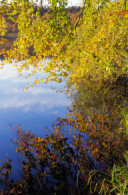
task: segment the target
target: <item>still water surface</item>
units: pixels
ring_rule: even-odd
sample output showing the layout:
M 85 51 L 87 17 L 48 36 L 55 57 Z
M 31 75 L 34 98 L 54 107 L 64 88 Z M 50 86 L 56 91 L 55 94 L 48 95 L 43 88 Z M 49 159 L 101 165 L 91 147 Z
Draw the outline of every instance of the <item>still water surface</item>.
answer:
M 19 77 L 15 68 L 11 64 L 6 64 L 0 71 L 0 160 L 4 162 L 8 154 L 11 159 L 13 159 L 13 164 L 18 170 L 17 160 L 17 156 L 15 150 L 16 146 L 9 140 L 15 138 L 15 130 L 17 125 L 20 124 L 23 130 L 29 130 L 33 133 L 40 136 L 44 136 L 49 132 L 45 129 L 46 125 L 49 129 L 52 127 L 52 123 L 57 117 L 61 117 L 65 116 L 67 112 L 67 108 L 70 104 L 70 100 L 66 96 L 64 93 L 55 92 L 59 89 L 63 89 L 65 83 L 59 84 L 51 82 L 46 85 L 42 83 L 34 87 L 29 89 L 28 91 L 24 91 L 27 82 L 25 78 Z M 16 177 L 16 172 L 14 171 L 12 176 Z M 38 76 L 37 74 L 36 77 L 40 77 L 42 76 L 41 72 Z M 13 131 L 10 130 L 10 123 L 12 126 Z M 29 79 L 29 83 L 33 80 Z

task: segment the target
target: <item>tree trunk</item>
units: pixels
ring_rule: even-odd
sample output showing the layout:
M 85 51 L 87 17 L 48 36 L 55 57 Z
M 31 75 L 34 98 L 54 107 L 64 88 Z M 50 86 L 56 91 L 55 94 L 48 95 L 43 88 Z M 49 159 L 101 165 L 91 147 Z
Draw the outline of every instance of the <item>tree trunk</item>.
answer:
M 40 13 L 42 16 L 43 8 L 43 0 L 40 0 Z

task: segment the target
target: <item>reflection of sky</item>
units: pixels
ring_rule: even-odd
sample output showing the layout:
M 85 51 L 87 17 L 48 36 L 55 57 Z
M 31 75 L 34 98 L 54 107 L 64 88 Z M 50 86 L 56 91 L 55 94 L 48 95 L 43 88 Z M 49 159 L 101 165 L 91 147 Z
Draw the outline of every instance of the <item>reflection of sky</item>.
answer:
M 63 84 L 50 83 L 46 85 L 42 83 L 32 88 L 30 87 L 28 91 L 24 91 L 25 88 L 28 81 L 27 82 L 25 78 L 19 77 L 17 76 L 17 72 L 15 68 L 14 68 L 10 65 L 5 65 L 4 69 L 0 69 L 0 113 L 2 121 L 4 120 L 4 115 L 8 116 L 7 120 L 10 124 L 12 118 L 15 116 L 15 122 L 19 122 L 18 120 L 22 118 L 22 114 L 28 118 L 29 119 L 32 114 L 37 116 L 37 115 L 41 116 L 50 117 L 55 115 L 58 116 L 62 115 L 62 113 L 64 113 L 63 109 L 67 110 L 66 109 L 66 106 L 70 105 L 69 101 L 64 94 L 65 93 L 57 93 L 56 90 L 61 89 L 63 89 Z M 39 76 L 39 79 L 43 74 L 37 75 L 35 77 Z M 32 79 L 32 77 L 29 82 L 30 83 Z M 51 88 L 56 88 L 54 89 Z
M 22 90 L 26 87 L 27 80 L 26 82 L 26 79 L 20 77 L 20 78 L 17 77 L 17 73 L 15 69 L 11 67 L 8 66 L 0 70 L 0 93 L 1 91 L 0 98 L 0 110 L 6 110 L 15 109 L 22 110 L 22 112 L 29 112 L 33 110 L 33 107 L 35 112 L 43 112 L 47 110 L 47 114 L 51 114 L 59 112 L 57 108 L 60 108 L 69 104 L 69 102 L 65 97 L 63 93 L 56 93 L 56 91 L 50 88 L 52 87 L 52 86 L 56 88 L 56 90 L 59 85 L 59 89 L 60 87 L 59 83 L 57 87 L 54 83 L 46 84 L 48 85 L 42 84 L 38 85 L 35 87 L 31 88 L 27 91 Z M 61 85 L 62 88 L 64 86 L 62 85 Z
M 29 130 L 38 135 L 42 135 L 46 134 L 45 126 L 51 127 L 53 122 L 58 116 L 61 117 L 65 116 L 67 111 L 66 107 L 70 105 L 69 101 L 66 97 L 64 93 L 57 93 L 55 89 L 50 88 L 53 87 L 58 90 L 63 88 L 63 84 L 50 83 L 46 85 L 42 83 L 41 84 L 29 89 L 28 91 L 24 91 L 27 82 L 26 79 L 17 76 L 16 70 L 10 65 L 5 65 L 4 69 L 0 69 L 0 159 L 6 159 L 6 153 L 9 153 L 9 156 L 15 158 L 15 147 L 9 140 L 14 137 L 10 130 L 9 124 L 11 123 L 15 129 L 17 124 L 21 124 L 22 129 Z M 39 75 L 40 78 L 43 75 Z M 31 79 L 29 82 L 30 83 Z

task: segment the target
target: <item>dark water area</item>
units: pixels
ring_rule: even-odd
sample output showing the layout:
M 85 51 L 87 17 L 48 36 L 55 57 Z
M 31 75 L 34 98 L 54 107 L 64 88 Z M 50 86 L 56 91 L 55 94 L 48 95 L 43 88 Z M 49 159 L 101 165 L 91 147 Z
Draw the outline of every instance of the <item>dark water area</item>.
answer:
M 22 130 L 26 131 L 28 130 L 38 136 L 44 136 L 49 133 L 46 127 L 50 130 L 54 121 L 59 117 L 64 117 L 68 111 L 67 112 L 67 108 L 70 104 L 70 100 L 66 96 L 64 93 L 56 92 L 60 89 L 64 89 L 64 83 L 60 84 L 55 83 L 50 81 L 47 85 L 42 83 L 34 87 L 30 87 L 27 91 L 23 91 L 26 87 L 27 82 L 32 83 L 32 78 L 28 80 L 22 77 L 19 77 L 16 70 L 13 66 L 9 64 L 5 64 L 3 68 L 0 71 L 0 159 L 2 164 L 6 160 L 8 155 L 13 161 L 12 163 L 16 169 L 12 171 L 12 176 L 16 179 L 19 174 L 18 172 L 19 166 L 18 162 L 19 158 L 16 152 L 16 146 L 9 140 L 15 139 L 17 126 L 20 123 Z M 45 76 L 42 72 L 35 76 L 39 78 Z

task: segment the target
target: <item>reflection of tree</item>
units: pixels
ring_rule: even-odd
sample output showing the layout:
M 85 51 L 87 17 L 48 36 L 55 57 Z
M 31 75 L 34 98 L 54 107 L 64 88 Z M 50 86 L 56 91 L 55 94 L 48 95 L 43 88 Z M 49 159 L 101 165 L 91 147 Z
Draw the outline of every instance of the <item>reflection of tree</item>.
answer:
M 17 151 L 24 156 L 24 160 L 22 162 L 22 177 L 15 182 L 9 180 L 12 166 L 9 158 L 0 168 L 0 175 L 1 177 L 0 184 L 4 186 L 6 194 L 16 193 L 29 194 L 38 194 L 42 193 L 47 194 L 58 193 L 81 194 L 85 193 L 90 195 L 90 184 L 89 186 L 90 179 L 92 184 L 91 191 L 98 194 L 102 183 L 106 178 L 106 183 L 103 190 L 111 191 L 113 187 L 111 181 L 108 186 L 108 179 L 111 180 L 111 169 L 115 163 L 119 166 L 124 165 L 125 161 L 123 154 L 128 148 L 128 136 L 119 130 L 117 126 L 112 127 L 112 120 L 116 120 L 116 113 L 110 118 L 106 115 L 95 114 L 90 116 L 90 118 L 86 118 L 82 114 L 75 112 L 70 112 L 67 118 L 59 119 L 54 125 L 51 133 L 44 138 L 36 136 L 27 131 L 26 133 L 22 131 L 20 125 L 18 126 L 17 135 L 15 142 L 17 145 Z M 65 128 L 69 128 L 69 133 L 66 138 L 63 134 L 65 132 Z M 89 174 L 93 172 L 97 174 L 92 174 L 91 179 Z M 118 190 L 114 188 L 114 193 L 118 192 Z M 121 178 L 126 178 L 126 177 L 121 174 Z

